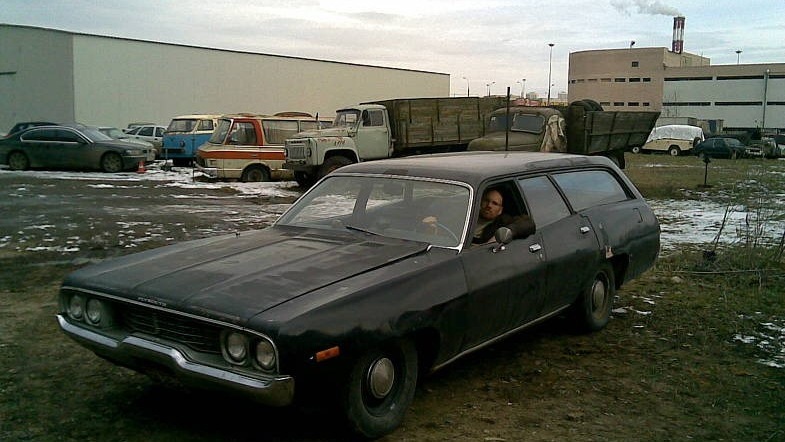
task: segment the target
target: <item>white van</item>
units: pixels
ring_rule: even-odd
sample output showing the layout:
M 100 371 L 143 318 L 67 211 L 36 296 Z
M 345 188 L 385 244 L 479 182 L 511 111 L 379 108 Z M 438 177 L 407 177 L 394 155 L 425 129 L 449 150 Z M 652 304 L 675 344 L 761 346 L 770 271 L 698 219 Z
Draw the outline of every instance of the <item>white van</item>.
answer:
M 696 145 L 705 140 L 703 130 L 699 127 L 687 125 L 666 125 L 653 128 L 645 144 L 640 147 L 634 147 L 630 150 L 634 153 L 639 153 L 642 151 L 666 151 L 673 156 L 677 156 L 688 152 Z

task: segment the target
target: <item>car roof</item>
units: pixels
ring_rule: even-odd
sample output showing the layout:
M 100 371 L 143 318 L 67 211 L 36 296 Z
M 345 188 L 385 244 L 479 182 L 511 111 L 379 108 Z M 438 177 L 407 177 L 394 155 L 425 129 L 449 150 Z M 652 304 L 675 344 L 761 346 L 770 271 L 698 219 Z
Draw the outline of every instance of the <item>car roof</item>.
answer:
M 551 153 L 531 152 L 473 151 L 467 152 L 413 156 L 352 164 L 336 170 L 333 174 L 384 174 L 454 180 L 465 182 L 476 187 L 489 178 L 507 176 L 545 169 L 556 169 L 592 166 L 608 166 L 613 163 L 603 156 L 591 156 Z

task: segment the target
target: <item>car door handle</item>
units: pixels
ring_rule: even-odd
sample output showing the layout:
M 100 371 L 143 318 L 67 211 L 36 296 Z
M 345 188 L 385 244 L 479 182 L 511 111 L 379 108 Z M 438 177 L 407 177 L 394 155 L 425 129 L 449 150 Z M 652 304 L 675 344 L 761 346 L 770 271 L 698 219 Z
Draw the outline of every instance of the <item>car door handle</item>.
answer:
M 585 234 L 589 232 L 590 230 L 591 229 L 587 226 L 584 226 L 580 227 L 580 233 Z
M 536 243 L 529 246 L 529 250 L 531 253 L 535 253 L 541 250 L 542 248 L 540 244 Z

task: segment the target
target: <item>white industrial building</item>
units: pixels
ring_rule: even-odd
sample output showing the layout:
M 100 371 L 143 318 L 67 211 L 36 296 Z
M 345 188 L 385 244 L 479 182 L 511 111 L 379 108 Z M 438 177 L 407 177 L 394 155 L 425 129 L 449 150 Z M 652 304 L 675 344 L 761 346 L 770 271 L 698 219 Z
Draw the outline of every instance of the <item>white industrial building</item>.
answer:
M 124 127 L 130 122 L 142 121 L 167 124 L 173 116 L 198 113 L 220 114 L 242 112 L 269 113 L 296 111 L 330 116 L 340 107 L 360 102 L 392 98 L 449 96 L 449 74 L 255 53 L 206 48 L 76 33 L 35 27 L 0 24 L 0 131 L 7 131 L 17 121 L 81 122 L 85 124 Z

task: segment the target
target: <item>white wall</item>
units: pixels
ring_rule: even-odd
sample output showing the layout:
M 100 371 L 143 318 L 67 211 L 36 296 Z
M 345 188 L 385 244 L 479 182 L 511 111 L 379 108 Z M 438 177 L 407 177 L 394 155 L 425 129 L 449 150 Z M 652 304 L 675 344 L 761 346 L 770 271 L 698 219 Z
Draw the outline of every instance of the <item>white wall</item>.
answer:
M 230 113 L 243 112 L 272 113 L 286 111 L 318 112 L 323 116 L 332 116 L 337 108 L 362 101 L 391 98 L 449 96 L 449 75 L 443 74 L 227 51 L 82 35 L 75 35 L 74 40 L 74 83 L 76 115 L 78 120 L 91 124 L 111 125 L 123 127 L 130 121 L 148 121 L 167 124 L 173 116 L 195 113 Z
M 4 25 L 0 25 L 0 132 L 7 132 L 16 122 L 29 121 L 73 122 L 75 118 L 72 99 L 73 91 L 71 38 L 70 34 L 61 32 L 42 32 L 38 29 Z

